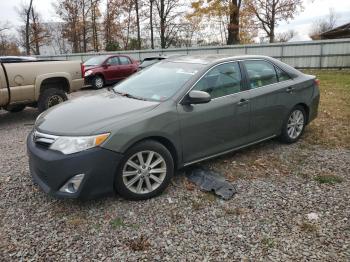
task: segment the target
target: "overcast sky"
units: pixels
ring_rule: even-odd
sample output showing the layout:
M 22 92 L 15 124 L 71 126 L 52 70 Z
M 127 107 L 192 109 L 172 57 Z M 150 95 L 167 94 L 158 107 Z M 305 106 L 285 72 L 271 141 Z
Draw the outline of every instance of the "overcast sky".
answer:
M 338 25 L 350 22 L 350 0 L 304 0 L 304 11 L 300 13 L 292 20 L 288 22 L 281 22 L 277 28 L 277 32 L 282 32 L 290 29 L 294 29 L 301 35 L 308 34 L 310 27 L 314 21 L 325 16 L 329 13 L 329 9 L 333 8 L 338 17 Z M 9 21 L 13 26 L 20 24 L 16 10 L 16 6 L 18 6 L 22 3 L 28 2 L 28 0 L 0 0 L 0 22 Z M 57 21 L 59 20 L 51 3 L 57 2 L 54 0 L 34 0 L 34 4 L 37 9 L 42 15 L 45 21 Z

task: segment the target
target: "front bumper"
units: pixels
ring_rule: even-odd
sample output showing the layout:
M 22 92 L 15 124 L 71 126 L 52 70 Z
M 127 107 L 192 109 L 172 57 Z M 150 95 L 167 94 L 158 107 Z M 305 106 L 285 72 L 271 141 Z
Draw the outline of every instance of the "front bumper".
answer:
M 69 155 L 65 155 L 57 151 L 51 150 L 43 146 L 34 143 L 31 132 L 27 139 L 27 148 L 29 159 L 30 173 L 36 183 L 47 193 L 58 198 L 70 198 L 89 199 L 114 194 L 114 179 L 117 167 L 123 155 L 100 147 L 95 148 Z M 58 191 L 68 180 L 78 174 L 86 174 L 77 192 L 72 194 Z

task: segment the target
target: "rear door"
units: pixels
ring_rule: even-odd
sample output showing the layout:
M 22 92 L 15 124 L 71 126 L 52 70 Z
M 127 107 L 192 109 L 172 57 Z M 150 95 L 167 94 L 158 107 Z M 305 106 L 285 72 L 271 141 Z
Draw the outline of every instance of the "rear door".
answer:
M 245 87 L 238 62 L 228 62 L 216 66 L 211 69 L 195 84 L 192 90 L 198 90 L 208 92 L 213 98 L 210 102 L 205 104 L 187 105 L 178 104 L 178 110 L 181 128 L 181 136 L 184 162 L 188 163 L 220 153 L 241 145 L 246 142 L 246 137 L 249 132 L 249 116 L 250 112 L 249 99 L 249 92 L 245 91 Z
M 107 82 L 108 81 L 114 81 L 118 79 L 119 79 L 120 72 L 119 63 L 118 57 L 109 57 L 105 63 L 107 67 L 104 70 Z
M 134 67 L 131 61 L 128 57 L 124 56 L 119 56 L 120 72 L 120 78 L 125 78 L 131 75 L 134 71 Z
M 281 129 L 284 120 L 287 113 L 290 109 L 292 102 L 290 99 L 291 93 L 288 91 L 291 85 L 293 85 L 293 80 L 284 72 L 268 61 L 256 59 L 258 60 L 246 60 L 241 64 L 244 64 L 250 90 L 251 114 L 251 129 L 250 140 L 253 141 L 266 138 L 274 135 L 278 135 Z

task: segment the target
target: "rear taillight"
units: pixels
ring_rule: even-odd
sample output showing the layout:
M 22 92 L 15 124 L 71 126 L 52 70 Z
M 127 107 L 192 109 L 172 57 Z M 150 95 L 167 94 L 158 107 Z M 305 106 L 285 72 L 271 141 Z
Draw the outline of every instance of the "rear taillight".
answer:
M 81 73 L 83 79 L 84 77 L 85 72 L 85 68 L 84 64 L 81 64 Z
M 314 81 L 315 85 L 317 85 L 319 88 L 320 84 L 320 80 L 319 79 L 315 79 Z

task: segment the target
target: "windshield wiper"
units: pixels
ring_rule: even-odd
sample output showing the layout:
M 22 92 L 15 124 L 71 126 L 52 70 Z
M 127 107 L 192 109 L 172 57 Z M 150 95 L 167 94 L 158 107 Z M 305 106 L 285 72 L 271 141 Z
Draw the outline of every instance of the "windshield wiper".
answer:
M 113 88 L 112 87 L 113 92 L 121 96 L 122 96 L 134 99 L 140 100 L 147 101 L 147 100 L 141 97 L 135 96 L 128 93 L 125 93 L 117 91 Z

